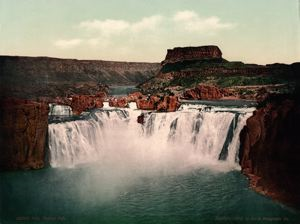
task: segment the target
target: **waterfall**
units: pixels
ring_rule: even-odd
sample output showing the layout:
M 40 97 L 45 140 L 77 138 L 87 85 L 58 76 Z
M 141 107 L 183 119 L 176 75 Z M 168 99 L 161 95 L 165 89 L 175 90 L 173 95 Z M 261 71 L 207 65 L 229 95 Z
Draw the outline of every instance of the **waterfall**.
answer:
M 71 116 L 72 114 L 72 108 L 70 106 L 64 105 L 49 104 L 49 116 Z
M 133 163 L 139 168 L 152 167 L 154 170 L 162 167 L 176 167 L 193 166 L 199 164 L 225 164 L 236 169 L 238 166 L 239 134 L 246 122 L 247 118 L 251 116 L 254 108 L 237 108 L 209 107 L 209 109 L 204 105 L 183 105 L 178 111 L 170 113 L 161 113 L 141 111 L 136 109 L 132 104 L 129 108 L 121 109 L 111 108 L 106 105 L 104 108 L 94 111 L 84 120 L 78 120 L 59 123 L 53 123 L 49 125 L 49 136 L 50 164 L 54 167 L 73 167 L 80 164 L 84 164 L 94 162 L 104 162 L 108 159 L 112 159 L 116 161 L 128 161 L 128 164 Z M 137 123 L 137 117 L 144 112 L 144 124 Z

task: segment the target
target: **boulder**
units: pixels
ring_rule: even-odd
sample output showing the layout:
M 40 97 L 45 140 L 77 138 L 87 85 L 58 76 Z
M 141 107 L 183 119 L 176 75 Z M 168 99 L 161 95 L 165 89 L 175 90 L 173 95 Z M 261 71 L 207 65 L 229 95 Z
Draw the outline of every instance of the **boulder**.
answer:
M 143 125 L 145 121 L 144 122 L 145 115 L 143 113 L 137 117 L 137 122 Z

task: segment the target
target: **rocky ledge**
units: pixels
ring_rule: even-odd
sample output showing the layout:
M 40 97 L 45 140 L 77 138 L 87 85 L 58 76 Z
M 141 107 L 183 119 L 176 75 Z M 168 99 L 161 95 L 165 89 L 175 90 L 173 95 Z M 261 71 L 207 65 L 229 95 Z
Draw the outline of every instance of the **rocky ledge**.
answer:
M 71 103 L 69 106 L 71 106 L 72 110 L 75 115 L 79 115 L 84 111 L 97 108 L 102 108 L 103 106 L 103 102 L 104 100 L 102 95 L 74 95 L 76 96 L 72 96 Z
M 300 153 L 299 134 L 298 130 L 300 125 L 300 105 L 298 101 L 287 97 L 281 97 L 277 96 L 271 100 L 263 107 L 255 111 L 252 117 L 249 118 L 246 125 L 242 131 L 240 137 L 241 144 L 240 155 L 240 164 L 242 168 L 242 172 L 249 178 L 251 188 L 258 192 L 290 205 L 300 208 Z
M 48 113 L 49 111 L 48 104 L 40 102 L 35 102 L 27 100 L 13 99 L 2 99 L 0 103 L 1 106 L 0 111 L 0 128 L 1 132 L 0 139 L 0 150 L 1 154 L 0 159 L 0 170 L 23 169 L 38 169 L 44 167 L 45 163 L 45 151 L 48 122 Z
M 144 95 L 140 92 L 135 92 L 128 95 L 128 96 L 117 98 L 111 98 L 109 101 L 109 105 L 113 107 L 122 107 L 120 108 L 128 107 L 128 103 L 131 102 L 136 102 L 137 108 L 141 110 L 149 110 L 161 112 L 172 112 L 176 111 L 179 107 L 180 106 L 179 99 L 177 96 L 171 95 L 156 95 L 148 96 Z

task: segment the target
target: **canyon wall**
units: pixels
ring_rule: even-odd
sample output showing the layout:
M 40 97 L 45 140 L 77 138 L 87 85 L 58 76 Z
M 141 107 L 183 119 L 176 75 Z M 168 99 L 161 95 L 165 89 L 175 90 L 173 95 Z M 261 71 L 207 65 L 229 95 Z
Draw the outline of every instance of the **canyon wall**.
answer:
M 300 147 L 299 140 L 300 110 L 299 101 L 285 97 L 275 96 L 275 98 L 262 107 L 254 112 L 253 116 L 248 119 L 246 125 L 242 131 L 240 136 L 241 144 L 240 154 L 239 154 L 242 171 L 250 180 L 250 187 L 259 192 L 275 199 L 300 208 Z
M 11 96 L 23 98 L 29 98 L 33 99 L 37 97 L 44 96 L 50 97 L 63 96 L 78 94 L 94 94 L 100 91 L 102 85 L 136 85 L 154 76 L 160 68 L 159 63 L 114 62 L 110 61 L 92 60 L 63 59 L 44 57 L 29 57 L 7 56 L 0 56 L 0 96 Z
M 23 169 L 36 169 L 44 167 L 45 163 L 45 154 L 46 138 L 48 127 L 48 113 L 49 111 L 47 103 L 35 102 L 28 100 L 7 99 L 0 101 L 0 151 L 0 170 Z

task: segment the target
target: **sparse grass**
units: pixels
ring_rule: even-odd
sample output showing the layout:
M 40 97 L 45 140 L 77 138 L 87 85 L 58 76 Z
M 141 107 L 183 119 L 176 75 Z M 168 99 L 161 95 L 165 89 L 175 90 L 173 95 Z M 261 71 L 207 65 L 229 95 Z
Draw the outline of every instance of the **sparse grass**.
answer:
M 204 76 L 200 74 L 192 75 L 193 76 L 175 78 L 168 84 L 171 86 L 181 86 L 187 88 L 193 87 L 199 84 L 200 83 L 211 85 L 216 85 L 223 88 L 235 86 L 261 85 L 279 84 L 283 84 L 288 82 L 287 81 L 279 77 L 263 76 L 241 76 L 243 75 L 237 76 L 228 76 L 220 75 Z
M 278 77 L 264 76 L 252 76 L 254 77 L 246 76 L 235 76 L 233 77 L 218 77 L 216 84 L 221 87 L 241 86 L 254 85 L 262 85 L 277 84 L 286 83 L 286 81 Z
M 228 63 L 225 59 L 221 59 L 215 58 L 217 59 L 211 59 L 193 60 L 189 60 L 173 63 L 164 65 L 162 69 L 161 70 L 162 73 L 167 73 L 173 71 L 173 72 L 185 70 L 190 70 L 191 68 L 194 70 L 196 70 L 207 67 L 214 67 L 221 66 L 224 64 Z
M 245 64 L 242 62 L 229 62 L 224 59 L 205 59 L 201 60 L 190 60 L 164 65 L 161 71 L 164 74 L 168 73 L 174 79 L 162 80 L 156 80 L 156 82 L 151 84 L 151 89 L 155 90 L 164 91 L 165 88 L 175 86 L 180 86 L 183 88 L 192 88 L 200 83 L 208 85 L 215 85 L 224 88 L 239 86 L 259 86 L 263 85 L 286 84 L 290 83 L 295 79 L 292 73 L 286 67 L 278 68 L 272 70 L 268 69 L 264 66 L 253 64 Z M 243 94 L 251 94 L 251 92 L 245 92 L 244 90 Z

